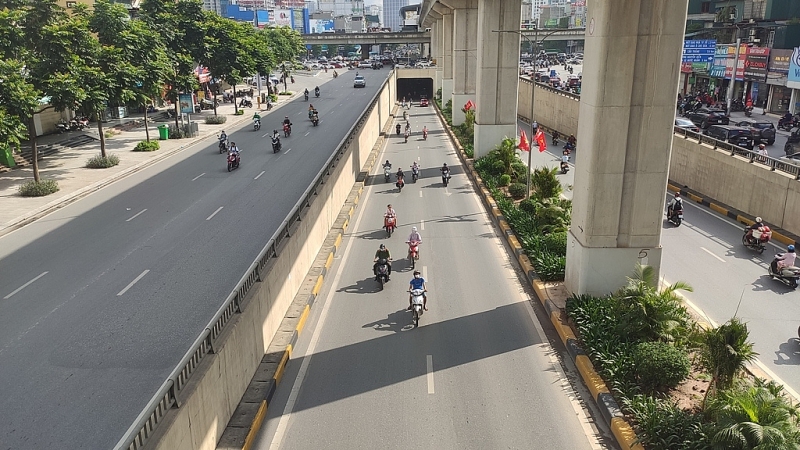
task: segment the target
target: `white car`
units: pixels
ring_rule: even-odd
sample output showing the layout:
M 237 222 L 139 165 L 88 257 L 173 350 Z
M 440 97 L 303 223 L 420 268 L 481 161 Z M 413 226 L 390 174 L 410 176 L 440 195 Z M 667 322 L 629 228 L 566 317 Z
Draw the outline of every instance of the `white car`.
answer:
M 366 83 L 364 77 L 359 75 L 355 77 L 354 82 L 354 88 L 358 88 L 360 87 L 362 88 L 366 87 Z
M 358 68 L 371 68 L 371 63 L 368 61 L 361 61 L 358 66 Z

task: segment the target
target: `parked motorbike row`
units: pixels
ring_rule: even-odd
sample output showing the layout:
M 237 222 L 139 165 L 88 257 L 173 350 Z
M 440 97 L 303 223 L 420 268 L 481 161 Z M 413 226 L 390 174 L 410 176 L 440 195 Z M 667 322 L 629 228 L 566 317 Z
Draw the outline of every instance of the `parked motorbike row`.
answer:
M 56 125 L 56 130 L 58 134 L 62 134 L 66 132 L 77 131 L 81 131 L 89 127 L 89 121 L 88 117 L 84 117 L 74 118 L 68 122 L 64 121 L 59 121 Z

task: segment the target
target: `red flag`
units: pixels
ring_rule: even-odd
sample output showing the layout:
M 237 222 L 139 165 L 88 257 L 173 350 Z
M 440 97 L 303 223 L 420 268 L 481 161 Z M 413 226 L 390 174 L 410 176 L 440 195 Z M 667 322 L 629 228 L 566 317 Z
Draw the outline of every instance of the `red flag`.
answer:
M 473 100 L 468 100 L 466 104 L 464 105 L 464 109 L 468 111 L 474 108 L 475 106 L 475 104 L 471 101 Z
M 517 147 L 523 151 L 527 151 L 526 152 L 530 151 L 530 144 L 524 130 L 520 130 L 520 142 L 518 146 Z
M 539 152 L 543 152 L 546 151 L 547 147 L 546 139 L 544 134 L 542 130 L 540 129 L 536 132 L 535 139 L 535 140 L 539 148 Z

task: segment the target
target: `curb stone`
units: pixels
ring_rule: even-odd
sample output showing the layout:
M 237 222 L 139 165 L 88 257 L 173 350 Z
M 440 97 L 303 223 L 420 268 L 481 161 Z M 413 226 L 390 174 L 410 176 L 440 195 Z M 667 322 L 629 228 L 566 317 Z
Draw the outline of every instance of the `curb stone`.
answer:
M 185 150 L 216 134 L 215 130 L 189 140 L 178 148 L 161 152 L 152 158 L 138 164 L 73 192 L 35 209 L 31 212 L 11 221 L 5 228 L 0 229 L 0 236 L 5 235 L 37 220 L 44 216 L 69 205 L 111 184 L 160 162 L 167 158 Z M 240 119 L 231 121 L 231 126 L 237 126 L 249 119 L 246 115 L 239 115 Z M 290 96 L 286 96 L 286 103 L 301 95 L 297 92 Z
M 336 220 L 305 279 L 281 323 L 245 393 L 239 403 L 217 444 L 217 450 L 250 450 L 259 433 L 277 388 L 290 361 L 292 350 L 303 330 L 311 310 L 324 284 L 324 279 L 333 263 L 335 254 L 342 242 L 364 189 L 366 178 L 377 160 L 393 121 L 389 120 L 381 132 L 369 156 Z
M 502 233 L 508 246 L 516 257 L 535 293 L 547 312 L 561 340 L 579 371 L 584 384 L 590 391 L 598 408 L 621 448 L 636 450 L 644 450 L 631 426 L 625 419 L 619 406 L 611 395 L 603 379 L 597 372 L 581 347 L 566 321 L 562 309 L 552 299 L 546 283 L 540 280 L 533 265 L 525 253 L 514 233 L 503 216 L 477 172 L 439 110 L 438 105 L 434 105 L 435 111 L 457 152 L 461 161 L 467 168 L 466 172 L 485 205 L 493 221 Z M 562 303 L 566 299 L 560 299 Z

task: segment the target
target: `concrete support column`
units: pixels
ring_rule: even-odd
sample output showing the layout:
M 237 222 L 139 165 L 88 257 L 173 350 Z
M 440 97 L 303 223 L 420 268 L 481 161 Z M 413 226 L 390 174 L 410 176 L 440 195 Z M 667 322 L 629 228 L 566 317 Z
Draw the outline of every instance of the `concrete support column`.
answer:
M 515 33 L 497 33 L 492 30 L 515 30 L 519 28 L 521 12 L 521 0 L 484 0 L 479 3 L 477 39 L 478 43 L 477 60 L 476 118 L 475 131 L 475 158 L 485 155 L 506 137 L 514 137 L 516 133 L 517 102 L 519 78 L 519 48 L 520 36 Z
M 442 47 L 441 49 L 442 41 L 441 37 L 442 21 L 437 19 L 430 27 L 431 31 L 431 57 L 435 64 L 435 69 L 433 93 L 435 95 L 437 90 L 441 88 L 442 70 L 441 66 L 442 58 Z
M 442 15 L 442 47 L 443 51 L 441 60 L 442 72 L 442 98 L 443 106 L 447 101 L 452 99 L 454 82 L 453 77 L 453 37 L 454 17 L 450 10 Z
M 677 92 L 688 0 L 594 0 L 587 20 L 583 84 L 581 97 L 572 221 L 567 244 L 566 286 L 569 293 L 601 295 L 614 291 L 625 285 L 637 262 L 652 266 L 660 275 L 661 251 L 660 238 L 664 215 L 664 203 L 673 135 L 674 105 Z
M 465 120 L 465 114 L 461 110 L 468 100 L 475 101 L 477 61 L 477 44 L 478 0 L 465 0 L 453 13 L 454 19 L 452 47 L 453 72 L 452 117 L 453 125 L 461 125 Z

